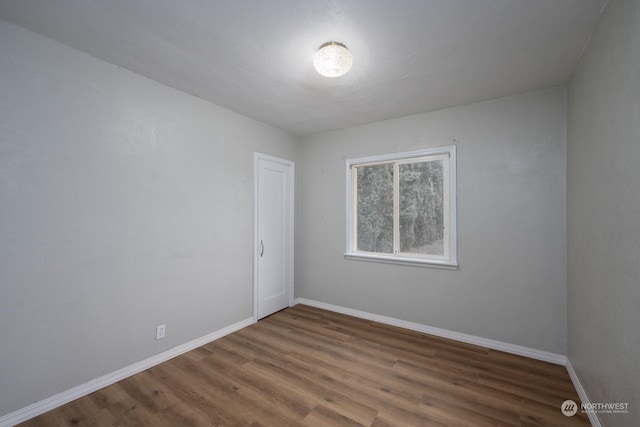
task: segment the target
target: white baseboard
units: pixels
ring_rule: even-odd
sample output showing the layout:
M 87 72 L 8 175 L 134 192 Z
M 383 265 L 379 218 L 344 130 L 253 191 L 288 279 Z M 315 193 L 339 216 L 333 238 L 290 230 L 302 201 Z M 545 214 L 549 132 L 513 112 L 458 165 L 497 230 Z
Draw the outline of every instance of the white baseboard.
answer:
M 371 313 L 303 298 L 296 298 L 295 303 L 303 304 L 377 322 L 386 324 L 454 340 L 486 347 L 492 349 L 527 357 L 560 365 L 566 365 L 567 360 L 566 356 L 490 339 L 438 328 L 394 318 Z
M 131 365 L 40 401 L 18 410 L 0 417 L 0 427 L 10 427 L 30 419 L 138 373 L 248 326 L 255 322 L 252 317 L 241 321 Z M 581 400 L 585 403 L 589 402 L 587 395 L 570 363 L 564 355 L 534 349 L 526 347 L 434 327 L 317 301 L 303 298 L 296 298 L 293 304 L 303 304 L 377 322 L 485 347 L 560 365 L 566 365 L 568 372 Z M 589 413 L 589 419 L 594 427 L 601 427 L 596 415 Z
M 591 403 L 586 392 L 581 383 L 569 359 L 567 359 L 566 367 L 573 384 L 577 392 L 582 403 L 588 404 Z M 593 427 L 602 427 L 596 414 L 592 412 L 586 412 Z
M 250 325 L 254 323 L 254 319 L 251 317 L 166 351 L 131 365 L 45 399 L 6 415 L 0 417 L 0 427 L 10 427 L 35 417 L 105 387 L 178 356 Z

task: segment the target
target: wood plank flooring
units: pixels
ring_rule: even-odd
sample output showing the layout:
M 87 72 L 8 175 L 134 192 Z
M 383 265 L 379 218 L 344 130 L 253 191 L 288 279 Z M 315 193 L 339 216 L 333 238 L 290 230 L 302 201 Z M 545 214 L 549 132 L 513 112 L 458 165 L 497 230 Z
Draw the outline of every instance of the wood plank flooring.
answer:
M 561 402 L 568 399 L 581 403 L 564 367 L 347 316 L 303 305 L 298 305 L 268 317 L 253 325 L 28 421 L 20 426 L 372 426 L 376 427 L 391 426 L 590 426 L 584 413 L 566 418 L 560 411 Z

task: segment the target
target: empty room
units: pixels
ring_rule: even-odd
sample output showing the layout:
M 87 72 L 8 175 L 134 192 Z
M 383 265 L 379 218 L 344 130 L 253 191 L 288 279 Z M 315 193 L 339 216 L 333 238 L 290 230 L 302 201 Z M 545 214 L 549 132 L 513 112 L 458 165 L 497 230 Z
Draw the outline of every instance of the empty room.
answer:
M 0 426 L 574 426 L 637 427 L 640 413 L 640 0 L 0 0 Z

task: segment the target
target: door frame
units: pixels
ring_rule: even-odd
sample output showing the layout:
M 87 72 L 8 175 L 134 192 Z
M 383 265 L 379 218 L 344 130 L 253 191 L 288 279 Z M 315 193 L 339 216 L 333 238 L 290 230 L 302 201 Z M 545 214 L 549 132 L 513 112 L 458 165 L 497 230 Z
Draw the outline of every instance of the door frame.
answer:
M 292 306 L 294 302 L 294 260 L 295 202 L 295 162 L 262 153 L 254 152 L 254 216 L 253 239 L 253 319 L 256 323 L 258 319 L 258 274 L 259 252 L 259 245 L 260 237 L 258 231 L 259 197 L 259 161 L 264 160 L 285 165 L 290 167 L 290 173 L 289 202 L 289 243 L 290 250 L 289 261 L 290 286 L 289 295 L 289 306 Z

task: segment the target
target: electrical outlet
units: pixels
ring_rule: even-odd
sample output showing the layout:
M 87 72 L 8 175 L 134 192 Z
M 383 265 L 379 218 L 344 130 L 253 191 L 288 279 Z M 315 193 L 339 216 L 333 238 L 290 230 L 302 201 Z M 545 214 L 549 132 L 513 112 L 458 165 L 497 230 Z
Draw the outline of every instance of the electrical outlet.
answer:
M 166 325 L 164 324 L 160 325 L 159 324 L 156 328 L 156 340 L 157 340 L 165 338 L 166 329 Z

